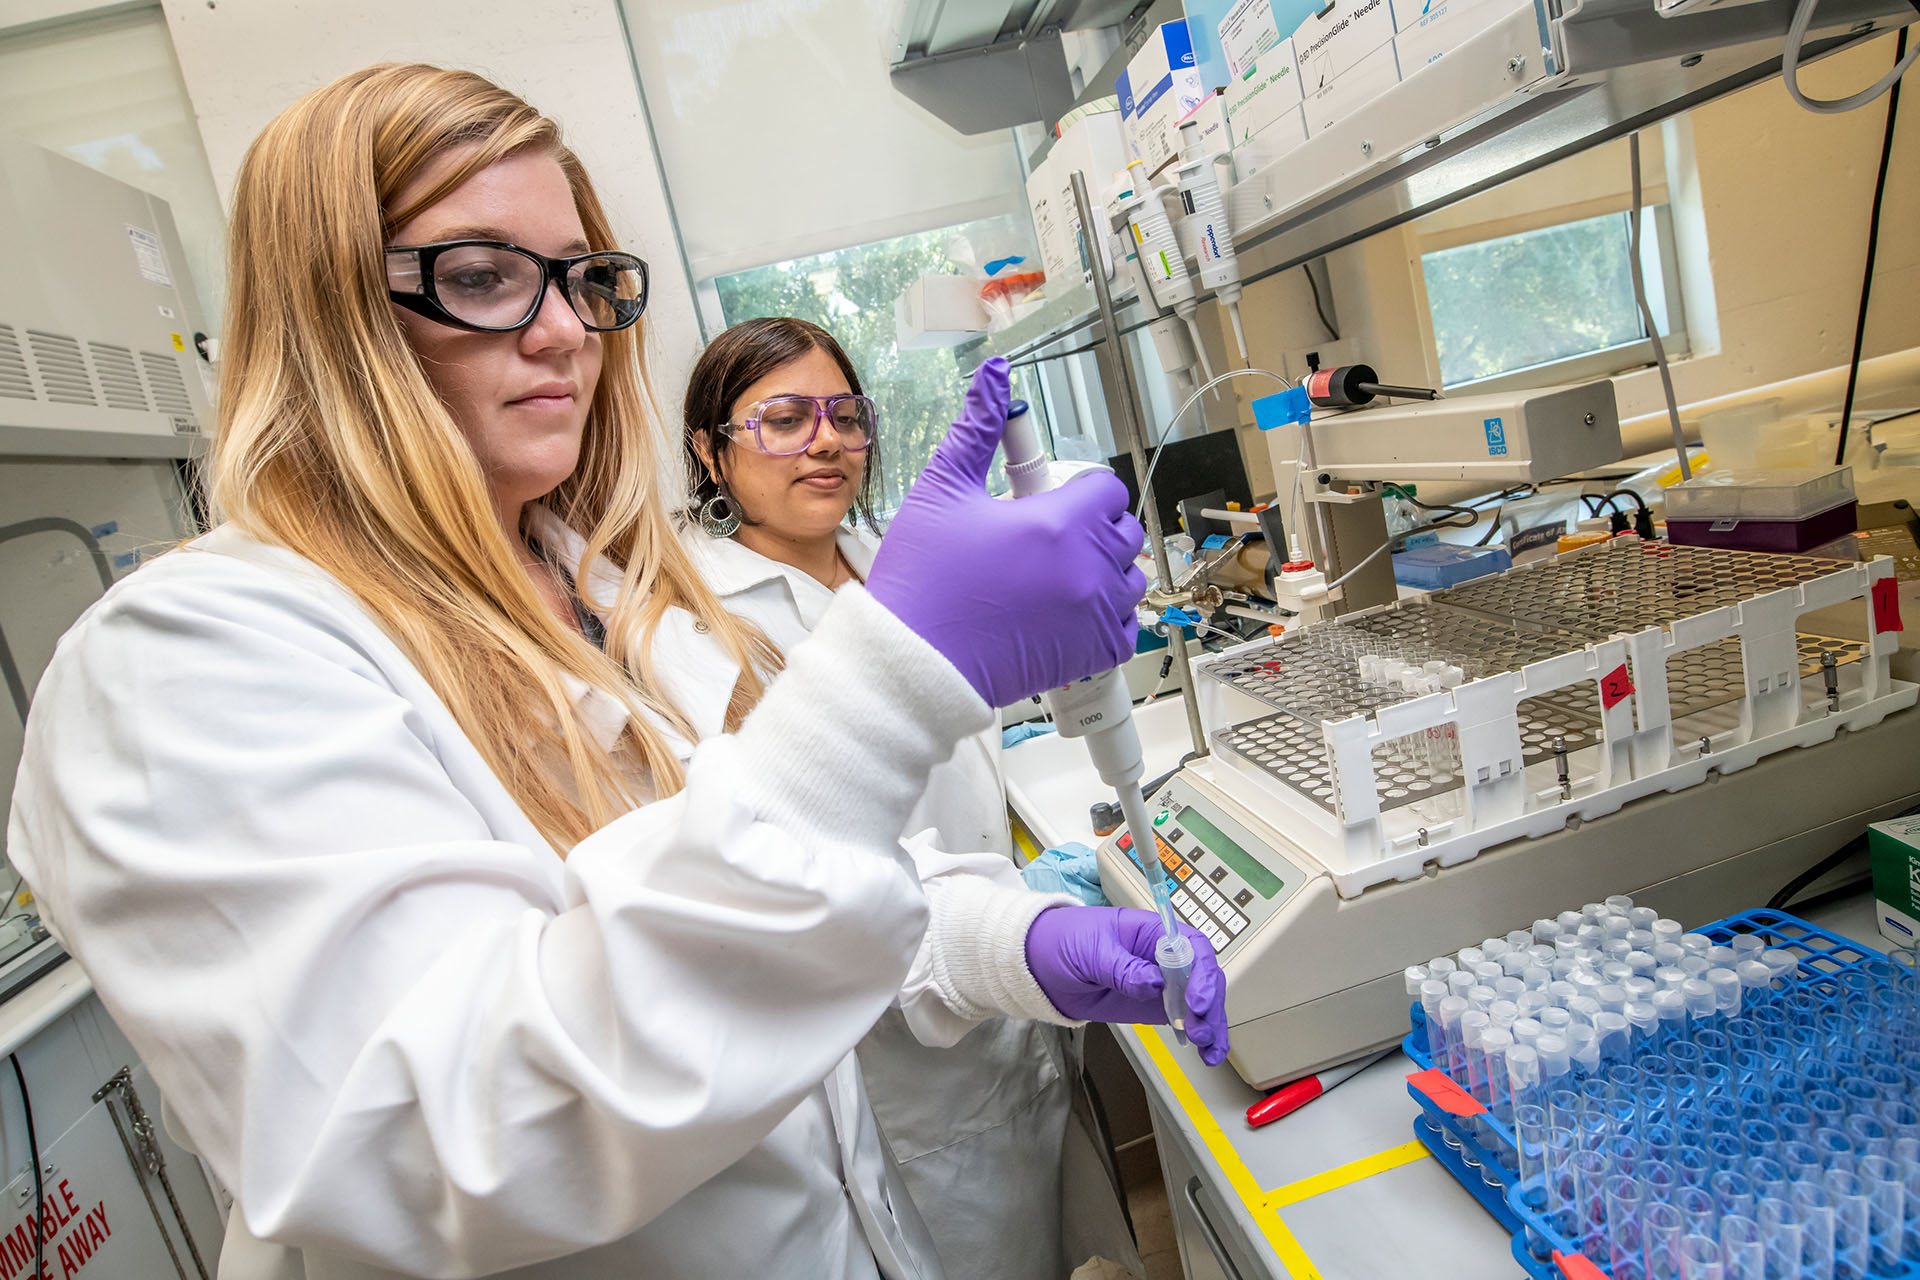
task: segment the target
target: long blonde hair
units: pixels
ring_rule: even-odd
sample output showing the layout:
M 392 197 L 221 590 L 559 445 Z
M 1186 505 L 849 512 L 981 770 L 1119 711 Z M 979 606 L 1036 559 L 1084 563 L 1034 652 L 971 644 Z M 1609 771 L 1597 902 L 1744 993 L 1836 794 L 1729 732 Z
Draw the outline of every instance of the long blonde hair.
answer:
M 229 292 L 218 428 L 210 475 L 215 516 L 315 562 L 351 591 L 411 658 L 500 780 L 548 840 L 562 851 L 635 804 L 636 768 L 656 797 L 678 790 L 685 780 L 678 758 L 644 717 L 633 717 L 613 757 L 602 751 L 573 708 L 566 676 L 615 693 L 692 737 L 686 717 L 660 692 L 647 643 L 669 608 L 685 608 L 731 653 L 742 673 L 734 711 L 753 706 L 773 665 L 764 640 L 725 611 L 674 538 L 658 488 L 659 414 L 645 375 L 640 326 L 602 336 L 604 356 L 575 472 L 543 501 L 586 540 L 585 563 L 603 556 L 621 575 L 616 599 L 589 602 L 610 615 L 605 654 L 584 641 L 545 606 L 498 521 L 475 453 L 426 378 L 391 309 L 382 251 L 386 235 L 490 164 L 528 149 L 549 152 L 563 166 L 590 248 L 617 248 L 608 219 L 580 162 L 561 143 L 557 126 L 516 96 L 470 72 L 388 63 L 350 74 L 302 98 L 270 123 L 248 151 L 236 184 L 229 243 Z M 393 201 L 430 163 L 461 146 L 472 152 L 404 209 Z M 633 654 L 631 672 L 614 656 Z

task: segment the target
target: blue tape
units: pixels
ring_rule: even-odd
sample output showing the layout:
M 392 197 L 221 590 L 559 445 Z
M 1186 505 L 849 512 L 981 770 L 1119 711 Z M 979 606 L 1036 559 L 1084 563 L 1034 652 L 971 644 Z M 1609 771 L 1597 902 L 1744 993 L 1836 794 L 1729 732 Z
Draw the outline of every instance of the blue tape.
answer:
M 111 565 L 115 570 L 132 568 L 138 565 L 140 561 L 140 554 L 137 550 L 112 556 Z
M 1228 540 L 1224 535 L 1211 535 L 1204 539 L 1201 545 L 1203 549 L 1217 550 L 1225 546 Z
M 1311 419 L 1312 405 L 1305 388 L 1296 387 L 1255 400 L 1252 404 L 1257 425 L 1263 431 L 1290 424 L 1307 424 Z
M 94 526 L 89 531 L 94 538 L 99 539 L 118 533 L 117 521 L 110 520 Z

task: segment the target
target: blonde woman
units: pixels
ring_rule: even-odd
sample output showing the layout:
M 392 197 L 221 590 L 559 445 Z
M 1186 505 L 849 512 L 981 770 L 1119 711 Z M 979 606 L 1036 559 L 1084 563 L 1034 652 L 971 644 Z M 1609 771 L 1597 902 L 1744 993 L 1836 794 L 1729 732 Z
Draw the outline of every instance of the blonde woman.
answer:
M 1152 998 L 1123 931 L 980 884 L 922 887 L 896 836 L 932 765 L 989 718 L 988 704 L 1114 661 L 1134 592 L 1114 547 L 1138 537 L 1115 490 L 1070 487 L 1053 503 L 994 507 L 978 482 L 1004 420 L 977 394 L 913 495 L 864 590 L 851 589 L 770 684 L 754 636 L 731 623 L 675 546 L 648 467 L 656 449 L 635 325 L 646 302 L 645 264 L 618 251 L 587 176 L 545 117 L 480 77 L 421 66 L 380 66 L 342 78 L 288 108 L 250 149 L 233 193 L 228 344 L 212 479 L 220 526 L 120 583 L 64 638 L 32 708 L 8 850 L 165 1094 L 180 1128 L 234 1195 L 222 1277 L 938 1276 L 938 1265 L 879 1145 L 850 1050 L 892 1000 L 950 1015 L 1135 1016 Z M 667 617 L 694 619 L 737 660 L 751 717 L 680 764 L 672 739 L 687 727 L 646 666 L 615 661 Z M 564 563 L 527 533 L 535 509 L 580 537 L 584 555 Z M 996 563 L 1037 542 L 1050 554 L 1009 577 Z M 1206 1023 L 1219 1000 L 1212 970 L 1194 1011 Z

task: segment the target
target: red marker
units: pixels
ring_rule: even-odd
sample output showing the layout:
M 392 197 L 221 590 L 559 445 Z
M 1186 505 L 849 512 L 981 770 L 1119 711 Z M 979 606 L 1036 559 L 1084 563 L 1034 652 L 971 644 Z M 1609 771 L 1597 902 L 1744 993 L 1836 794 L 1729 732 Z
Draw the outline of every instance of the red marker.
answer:
M 1281 1087 L 1249 1108 L 1247 1112 L 1247 1122 L 1250 1127 L 1258 1127 L 1272 1122 L 1296 1110 L 1386 1056 L 1393 1050 L 1386 1050 L 1352 1062 L 1326 1069 L 1313 1076 L 1304 1077 Z

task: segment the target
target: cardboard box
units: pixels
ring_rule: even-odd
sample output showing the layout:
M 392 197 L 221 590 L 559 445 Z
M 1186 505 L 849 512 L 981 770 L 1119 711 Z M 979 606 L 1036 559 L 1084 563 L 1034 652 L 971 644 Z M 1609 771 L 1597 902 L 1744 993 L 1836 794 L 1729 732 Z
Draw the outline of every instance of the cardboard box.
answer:
M 1262 55 L 1283 39 L 1270 0 L 1237 0 L 1217 25 L 1221 47 L 1231 79 L 1237 81 L 1248 74 Z
M 1309 89 L 1304 104 L 1306 129 L 1309 137 L 1317 136 L 1396 85 L 1400 79 L 1396 52 L 1391 36 L 1388 41 L 1317 90 Z
M 1117 173 L 1123 171 L 1130 156 L 1124 140 L 1118 111 L 1089 115 L 1075 122 L 1055 143 L 1039 166 L 1028 176 L 1027 192 L 1041 258 L 1050 281 L 1060 281 L 1063 290 L 1088 279 L 1079 242 L 1079 224 L 1071 186 L 1071 173 L 1081 171 L 1098 221 L 1103 215 L 1104 198 Z
M 1397 31 L 1395 40 L 1402 79 L 1435 61 L 1517 9 L 1532 7 L 1531 0 L 1392 0 Z
M 1264 128 L 1249 141 L 1236 141 L 1233 155 L 1236 180 L 1244 180 L 1266 168 L 1301 146 L 1307 139 L 1303 109 L 1297 105 L 1282 114 L 1278 120 Z
M 1394 15 L 1389 0 L 1334 0 L 1328 7 L 1305 19 L 1291 35 L 1304 95 L 1309 97 L 1328 89 L 1340 78 L 1367 62 L 1380 48 L 1390 44 L 1394 36 Z M 1309 130 L 1313 127 L 1314 110 L 1308 107 Z
M 1250 142 L 1262 132 L 1302 105 L 1302 91 L 1291 39 L 1283 39 L 1265 53 L 1249 68 L 1246 77 L 1229 86 L 1224 95 L 1233 144 L 1237 148 Z
M 914 279 L 896 302 L 896 337 L 900 349 L 941 348 L 955 345 L 987 330 L 989 318 L 980 296 L 981 281 L 972 275 L 930 274 Z
M 1874 888 L 1876 921 L 1881 935 L 1900 947 L 1911 948 L 1920 946 L 1920 815 L 1872 823 L 1868 828 L 1869 848 Z
M 1178 156 L 1177 122 L 1198 106 L 1204 94 L 1185 19 L 1164 24 L 1153 32 L 1119 77 L 1116 84 L 1123 124 L 1134 158 L 1143 162 L 1150 177 Z
M 1214 92 L 1206 95 L 1189 114 L 1176 124 L 1176 147 L 1187 122 L 1194 122 L 1200 128 L 1197 143 L 1199 152 L 1202 156 L 1231 151 L 1232 141 L 1222 93 Z

